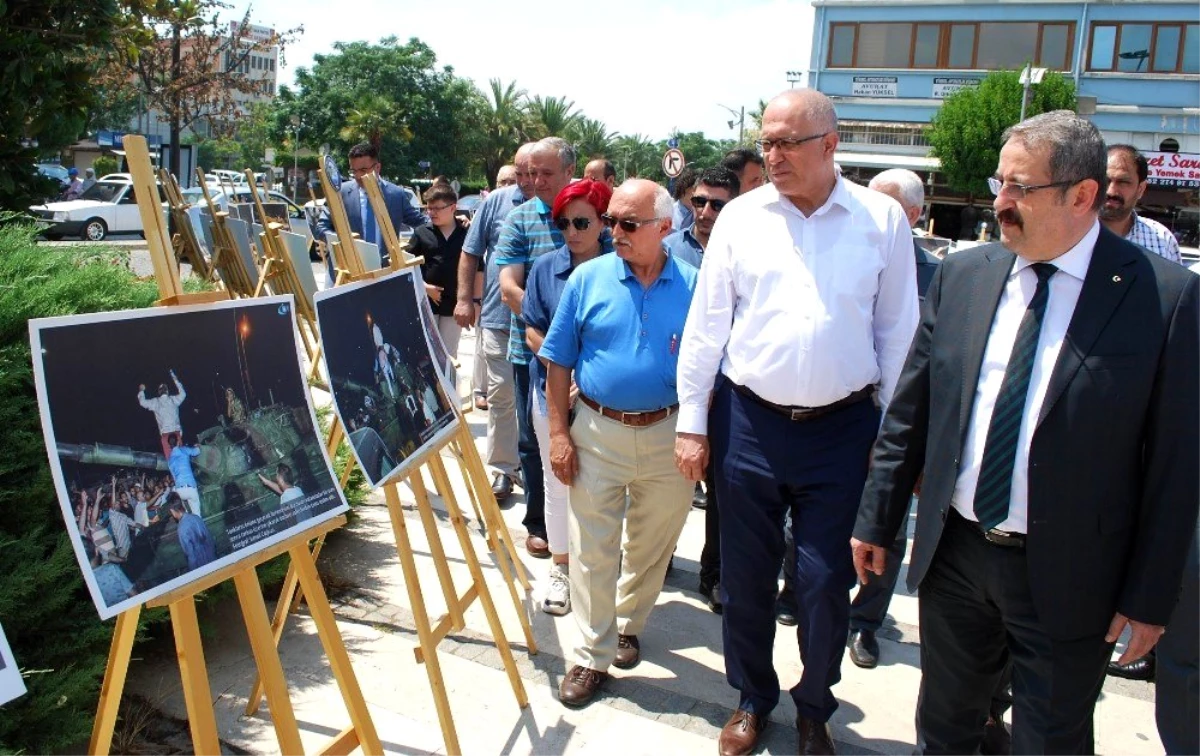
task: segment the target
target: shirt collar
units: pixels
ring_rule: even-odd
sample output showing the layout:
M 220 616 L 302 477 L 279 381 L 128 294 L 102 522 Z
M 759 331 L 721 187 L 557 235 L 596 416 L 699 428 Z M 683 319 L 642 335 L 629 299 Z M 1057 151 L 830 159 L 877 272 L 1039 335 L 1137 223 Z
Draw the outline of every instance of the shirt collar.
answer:
M 674 259 L 666 245 L 662 244 L 659 249 L 666 258 L 665 264 L 656 281 L 660 280 L 667 281 L 673 279 L 676 266 Z M 620 260 L 623 271 L 622 280 L 627 280 L 631 278 L 636 278 L 628 264 L 624 259 L 617 256 Z
M 846 188 L 844 178 L 838 174 L 832 191 L 824 203 L 810 214 L 806 216 L 787 198 L 782 195 L 774 185 L 767 185 L 774 194 L 775 201 L 781 208 L 802 218 L 814 218 L 828 213 L 834 205 L 847 209 L 851 208 L 849 192 Z
M 1100 224 L 1098 218 L 1089 230 L 1075 245 L 1062 255 L 1050 261 L 1058 270 L 1067 274 L 1080 281 L 1084 281 L 1092 256 L 1093 250 L 1100 233 Z M 1035 262 L 1018 256 L 1010 277 L 1017 274 Z
M 534 206 L 538 213 L 544 216 L 553 214 L 551 207 L 535 195 L 532 199 Z

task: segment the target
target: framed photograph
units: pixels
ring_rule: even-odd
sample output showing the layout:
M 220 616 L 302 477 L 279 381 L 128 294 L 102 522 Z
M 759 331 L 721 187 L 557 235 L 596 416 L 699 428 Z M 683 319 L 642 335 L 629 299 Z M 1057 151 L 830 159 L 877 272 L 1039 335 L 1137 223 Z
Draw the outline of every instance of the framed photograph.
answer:
M 300 283 L 309 307 L 313 308 L 313 299 L 319 287 L 318 286 L 309 255 L 309 239 L 303 235 L 280 230 L 279 234 L 296 275 Z
M 100 616 L 105 619 L 191 582 L 343 512 L 348 508 L 330 467 L 302 371 L 291 295 L 193 306 L 104 313 L 30 321 L 29 327 L 42 425 L 57 494 L 81 569 Z
M 26 688 L 8 642 L 0 626 L 0 706 L 26 693 Z
M 414 267 L 413 281 L 419 305 L 422 326 L 430 343 L 438 370 L 449 386 L 448 392 L 457 399 L 461 408 L 469 397 L 461 396 L 458 387 L 458 378 L 456 366 L 457 355 L 451 355 L 437 327 L 436 318 L 432 310 L 420 268 Z
M 407 269 L 373 280 L 354 283 L 319 292 L 316 297 L 316 311 L 336 412 L 348 435 L 358 463 L 373 487 L 406 474 L 421 451 L 444 440 L 457 429 L 458 416 L 451 402 L 454 395 L 441 374 L 422 321 L 419 302 L 427 300 L 422 289 L 419 299 L 413 281 L 415 269 Z

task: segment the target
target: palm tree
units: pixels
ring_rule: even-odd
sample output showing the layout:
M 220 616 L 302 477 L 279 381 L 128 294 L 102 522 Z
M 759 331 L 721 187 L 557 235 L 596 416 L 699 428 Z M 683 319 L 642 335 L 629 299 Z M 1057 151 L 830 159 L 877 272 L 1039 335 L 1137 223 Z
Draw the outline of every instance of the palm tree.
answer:
M 565 97 L 550 97 L 544 98 L 539 95 L 527 101 L 527 109 L 531 124 L 531 129 L 538 138 L 553 136 L 566 137 L 574 125 L 582 118 L 581 114 L 574 112 L 574 101 L 567 101 Z
M 489 81 L 490 89 L 489 96 L 485 96 L 487 107 L 484 117 L 483 131 L 484 135 L 483 143 L 484 167 L 489 185 L 494 185 L 496 175 L 501 167 L 510 161 L 516 150 L 527 137 L 525 125 L 526 114 L 523 103 L 526 95 L 524 90 L 518 89 L 515 81 L 508 83 L 506 87 L 498 78 Z
M 348 142 L 367 141 L 378 151 L 385 134 L 406 142 L 412 139 L 412 133 L 404 123 L 397 104 L 385 95 L 367 94 L 359 98 L 345 119 L 345 125 L 341 130 L 339 136 Z
M 612 152 L 616 138 L 618 134 L 607 130 L 605 124 L 596 119 L 581 117 L 569 131 L 568 138 L 575 146 L 581 160 L 602 157 L 609 157 Z
M 649 175 L 659 163 L 660 155 L 657 146 L 647 137 L 641 134 L 619 136 L 615 142 L 615 156 L 621 168 L 622 180 L 628 178 Z

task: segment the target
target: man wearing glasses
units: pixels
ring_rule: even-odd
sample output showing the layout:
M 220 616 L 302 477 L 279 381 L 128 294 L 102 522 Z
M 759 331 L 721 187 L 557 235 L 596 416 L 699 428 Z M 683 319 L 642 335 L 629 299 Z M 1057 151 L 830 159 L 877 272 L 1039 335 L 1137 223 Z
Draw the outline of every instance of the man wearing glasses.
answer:
M 834 166 L 838 122 L 829 98 L 814 90 L 796 88 L 774 98 L 764 111 L 760 145 L 771 182 L 726 206 L 708 244 L 682 342 L 678 372 L 680 411 L 675 455 L 679 470 L 691 481 L 703 480 L 710 464 L 720 505 L 721 576 L 727 680 L 739 693 L 738 709 L 719 735 L 721 754 L 750 754 L 781 691 L 772 660 L 777 574 L 784 557 L 796 563 L 797 634 L 804 672 L 791 694 L 798 711 L 799 753 L 833 753 L 828 721 L 837 705 L 830 688 L 838 682 L 848 629 L 849 591 L 854 582 L 849 543 L 881 410 L 889 402 L 917 321 L 917 296 L 910 230 L 900 206 L 886 197 L 840 178 Z M 785 556 L 783 527 L 790 510 L 795 549 Z
M 612 230 L 616 254 L 602 255 L 580 266 L 569 279 L 538 355 L 548 362 L 546 391 L 551 449 L 549 458 L 554 476 L 570 488 L 568 516 L 571 595 L 581 640 L 574 650 L 575 664 L 560 683 L 560 701 L 575 708 L 589 703 L 608 676 L 608 667 L 631 668 L 640 661 L 640 634 L 661 590 L 669 561 L 691 505 L 692 484 L 674 468 L 673 443 L 678 407 L 674 376 L 680 338 L 695 285 L 697 269 L 666 254 L 662 242 L 671 229 L 672 201 L 666 190 L 651 181 L 636 179 L 623 183 L 613 195 L 602 219 Z M 572 370 L 578 393 L 573 422 L 570 416 Z
M 366 242 L 379 245 L 382 267 L 388 267 L 390 258 L 389 251 L 383 244 L 377 220 L 362 185 L 363 176 L 372 173 L 378 178 L 379 187 L 393 227 L 398 234 L 405 227 L 417 228 L 430 222 L 411 202 L 407 193 L 396 185 L 379 176 L 381 167 L 376 148 L 367 141 L 352 146 L 348 155 L 350 168 L 353 180 L 342 182 L 339 193 L 350 225 L 350 230 Z M 321 214 L 318 224 L 321 239 L 325 239 L 325 234 L 333 230 L 328 209 Z M 331 253 L 327 258 L 331 281 L 333 279 L 333 257 Z
M 1121 664 L 1143 656 L 1155 645 L 1174 610 L 1200 501 L 1196 462 L 1200 455 L 1200 280 L 1180 266 L 1143 250 L 1103 228 L 1097 217 L 1105 198 L 1107 150 L 1096 126 L 1066 110 L 1029 118 L 1005 132 L 996 175 L 990 180 L 1002 242 L 958 253 L 943 261 L 927 296 L 919 327 L 876 444 L 852 544 L 859 579 L 884 572 L 887 547 L 898 534 L 918 475 L 924 473 L 908 576 L 910 590 L 919 589 L 922 680 L 917 712 L 918 750 L 924 753 L 975 753 L 997 681 L 1011 662 L 1013 685 L 1012 753 L 1092 753 L 1093 713 L 1115 641 L 1129 629 Z

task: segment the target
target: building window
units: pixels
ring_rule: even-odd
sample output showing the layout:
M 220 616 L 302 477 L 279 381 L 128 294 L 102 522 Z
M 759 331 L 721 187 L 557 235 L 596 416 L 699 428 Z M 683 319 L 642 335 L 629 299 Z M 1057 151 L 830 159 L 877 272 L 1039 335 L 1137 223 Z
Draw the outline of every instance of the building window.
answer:
M 923 23 L 836 23 L 831 25 L 828 65 L 832 68 L 876 68 L 975 69 L 994 70 L 1019 68 L 1030 62 L 1057 70 L 1069 70 L 1074 25 L 1066 22 L 1050 23 L 1029 22 Z
M 1168 23 L 1099 23 L 1092 26 L 1087 70 L 1096 71 L 1113 71 L 1129 73 L 1200 73 L 1200 24 Z
M 1159 144 L 1159 151 L 1166 152 L 1177 153 L 1179 150 L 1179 142 L 1173 138 L 1166 138 Z

